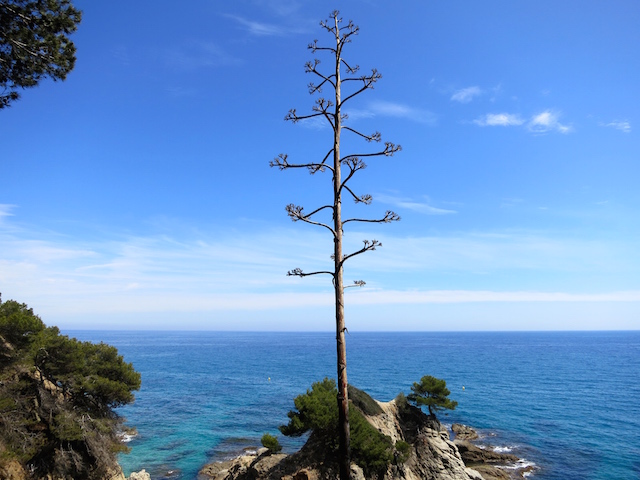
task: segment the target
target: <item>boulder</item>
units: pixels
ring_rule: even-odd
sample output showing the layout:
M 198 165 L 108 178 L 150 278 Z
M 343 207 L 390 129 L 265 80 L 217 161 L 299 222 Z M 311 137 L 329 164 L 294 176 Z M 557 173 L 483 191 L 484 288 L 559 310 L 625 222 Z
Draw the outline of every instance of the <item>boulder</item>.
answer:
M 472 428 L 466 425 L 455 423 L 451 426 L 451 429 L 455 435 L 455 439 L 464 440 L 473 440 L 478 438 L 477 432 Z

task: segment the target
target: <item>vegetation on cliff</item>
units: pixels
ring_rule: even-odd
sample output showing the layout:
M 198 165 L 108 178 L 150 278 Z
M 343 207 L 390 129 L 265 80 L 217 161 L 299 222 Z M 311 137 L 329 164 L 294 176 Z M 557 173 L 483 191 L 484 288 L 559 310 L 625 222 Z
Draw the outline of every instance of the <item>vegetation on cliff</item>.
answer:
M 378 404 L 366 393 L 350 385 L 349 393 L 353 407 L 349 409 L 349 419 L 351 443 L 351 459 L 362 468 L 367 475 L 386 470 L 387 466 L 399 458 L 406 458 L 406 445 L 395 445 L 390 437 L 379 432 L 366 420 L 365 415 L 376 415 L 383 413 Z M 312 384 L 312 388 L 304 394 L 297 396 L 294 400 L 295 409 L 288 413 L 289 423 L 278 428 L 286 436 L 299 436 L 307 432 L 314 436 L 314 441 L 319 441 L 331 452 L 338 452 L 338 406 L 336 400 L 336 385 L 334 380 L 326 378 Z
M 418 407 L 427 406 L 430 414 L 434 416 L 436 411 L 444 409 L 454 410 L 458 403 L 448 398 L 450 392 L 446 385 L 446 381 L 428 375 L 421 378 L 420 383 L 414 382 L 411 388 L 412 392 L 407 398 Z
M 126 363 L 113 346 L 79 341 L 60 334 L 58 327 L 47 327 L 28 306 L 11 300 L 0 304 L 0 473 L 10 464 L 18 466 L 34 478 L 72 478 L 76 480 L 101 479 L 117 469 L 116 454 L 126 449 L 117 436 L 123 420 L 114 412 L 114 408 L 134 401 L 133 391 L 140 388 L 140 376 L 130 363 Z

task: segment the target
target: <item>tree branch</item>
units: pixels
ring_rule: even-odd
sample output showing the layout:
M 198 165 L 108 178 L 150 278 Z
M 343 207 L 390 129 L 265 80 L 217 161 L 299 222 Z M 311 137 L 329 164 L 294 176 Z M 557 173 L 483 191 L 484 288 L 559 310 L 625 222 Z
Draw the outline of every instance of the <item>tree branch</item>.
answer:
M 291 121 L 294 123 L 300 122 L 299 121 L 315 117 L 322 116 L 322 112 L 318 113 L 300 116 L 297 115 L 296 109 L 291 109 L 285 116 L 285 121 Z
M 377 247 L 381 247 L 383 245 L 379 241 L 375 240 L 363 240 L 364 245 L 363 248 L 350 254 L 345 256 L 342 260 L 341 264 L 343 264 L 350 258 L 363 253 L 371 250 L 375 250 Z
M 343 187 L 352 195 L 355 201 L 355 203 L 363 203 L 366 205 L 370 205 L 372 201 L 372 196 L 368 194 L 367 194 L 360 196 L 356 195 L 350 188 L 343 183 Z
M 365 219 L 353 218 L 342 221 L 343 225 L 349 222 L 354 222 L 377 223 L 389 223 L 394 221 L 398 221 L 402 218 L 399 215 L 392 211 L 386 211 L 385 216 L 380 219 Z
M 292 164 L 288 163 L 287 159 L 289 155 L 285 154 L 280 154 L 275 158 L 269 162 L 269 167 L 277 167 L 281 170 L 285 170 L 291 168 L 307 168 L 312 175 L 319 171 L 324 172 L 326 168 L 333 172 L 334 170 L 332 166 L 326 164 L 326 160 L 332 152 L 333 150 L 332 148 L 325 157 L 320 163 Z
M 303 207 L 292 204 L 290 204 L 285 207 L 285 209 L 290 218 L 294 221 L 303 221 L 303 222 L 323 227 L 331 231 L 334 236 L 336 237 L 335 230 L 328 225 L 320 222 L 316 222 L 309 219 L 309 217 L 318 211 L 327 208 L 334 208 L 331 206 L 324 206 L 308 215 L 303 215 Z
M 362 280 L 355 280 L 353 285 L 344 286 L 343 288 L 345 288 L 362 287 L 367 284 L 366 283 L 366 282 Z
M 342 80 L 343 82 L 359 80 L 363 82 L 363 86 L 358 90 L 345 98 L 340 103 L 343 104 L 352 98 L 359 94 L 368 89 L 373 88 L 373 84 L 383 77 L 376 69 L 372 69 L 372 74 L 367 76 L 363 76 L 358 78 L 346 78 Z
M 344 157 L 340 160 L 341 163 L 345 163 L 349 161 L 353 158 L 367 157 L 384 156 L 392 156 L 403 148 L 399 145 L 396 145 L 390 142 L 385 142 L 385 146 L 384 150 L 376 152 L 371 153 L 353 154 L 348 155 Z
M 368 142 L 374 141 L 379 142 L 381 139 L 381 134 L 377 131 L 370 135 L 367 135 L 347 126 L 343 126 L 342 128 L 356 134 L 363 138 Z
M 294 269 L 287 272 L 287 276 L 295 276 L 302 277 L 315 275 L 322 274 L 328 274 L 332 276 L 335 276 L 334 272 L 326 271 L 319 271 L 307 273 L 303 272 L 300 268 L 294 268 Z

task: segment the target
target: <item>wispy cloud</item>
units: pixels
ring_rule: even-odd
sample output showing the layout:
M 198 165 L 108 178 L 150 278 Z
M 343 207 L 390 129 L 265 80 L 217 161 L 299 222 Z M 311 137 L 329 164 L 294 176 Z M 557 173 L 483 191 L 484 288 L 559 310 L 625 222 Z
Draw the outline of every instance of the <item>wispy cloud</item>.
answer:
M 356 292 L 350 300 L 354 304 L 368 305 L 393 304 L 425 304 L 448 303 L 523 302 L 528 303 L 533 302 L 640 302 L 640 291 L 636 290 L 628 291 L 621 291 L 592 294 L 574 294 L 562 292 L 525 291 L 508 292 L 485 290 L 433 290 L 411 291 L 399 291 L 387 290 L 383 292 L 373 290 L 368 291 Z
M 399 209 L 409 210 L 428 215 L 445 215 L 458 213 L 454 210 L 444 209 L 435 207 L 429 204 L 429 199 L 427 198 L 421 201 L 418 201 L 406 198 L 382 194 L 384 195 L 376 195 L 374 199 L 383 203 L 391 205 Z
M 225 316 L 250 311 L 262 318 L 262 313 L 282 309 L 307 309 L 311 306 L 330 307 L 332 300 L 329 276 L 318 276 L 302 279 L 285 276 L 288 270 L 297 267 L 310 271 L 330 267 L 331 244 L 326 235 L 293 228 L 269 229 L 254 226 L 243 231 L 226 225 L 218 231 L 186 233 L 188 229 L 162 235 L 117 236 L 108 239 L 80 241 L 70 236 L 36 230 L 28 231 L 0 224 L 0 287 L 4 300 L 12 298 L 29 303 L 49 322 L 68 321 L 71 316 L 86 327 L 95 318 L 107 318 L 109 328 L 124 327 L 139 313 L 148 315 L 149 321 L 162 317 L 166 329 L 176 314 L 193 322 L 216 312 L 226 312 Z M 636 273 L 639 262 L 634 246 L 574 238 L 561 238 L 536 232 L 470 233 L 424 236 L 394 236 L 376 228 L 374 236 L 386 246 L 373 254 L 355 257 L 349 265 L 349 279 L 364 278 L 369 286 L 355 293 L 350 290 L 350 305 L 488 302 L 639 302 L 637 288 L 625 288 L 624 280 L 607 290 L 567 291 L 556 277 L 569 274 L 624 277 L 626 271 Z M 431 215 L 451 214 L 456 212 L 434 207 L 427 201 L 380 195 L 376 200 L 385 201 L 401 208 Z M 367 226 L 362 224 L 362 231 L 349 230 L 345 238 L 345 253 L 361 248 L 361 238 L 372 238 Z M 454 277 L 466 279 L 458 288 L 433 290 L 433 276 L 443 279 Z M 206 328 L 220 328 L 227 324 L 213 321 Z M 506 276 L 508 282 L 503 285 L 499 279 Z M 536 290 L 532 277 L 539 282 Z
M 540 134 L 547 133 L 553 131 L 566 134 L 572 131 L 572 126 L 561 124 L 559 121 L 559 114 L 548 110 L 546 110 L 532 117 L 527 126 L 529 131 Z
M 9 204 L 0 204 L 0 226 L 3 226 L 6 219 L 14 215 L 12 211 L 15 207 L 15 205 Z
M 241 64 L 240 60 L 230 55 L 223 49 L 213 42 L 195 41 L 191 41 L 178 46 L 173 46 L 160 54 L 168 67 L 183 70 L 192 70 L 204 68 L 234 65 Z
M 631 126 L 629 122 L 627 121 L 612 121 L 614 122 L 604 123 L 600 123 L 600 126 L 614 128 L 621 131 L 625 133 L 629 133 L 631 130 Z
M 276 25 L 247 19 L 238 15 L 227 14 L 226 17 L 236 21 L 246 30 L 252 35 L 263 37 L 268 36 L 282 36 L 292 32 L 291 30 L 280 25 Z
M 11 210 L 15 208 L 15 205 L 9 204 L 0 204 L 0 218 L 8 216 L 13 216 L 13 213 L 11 213 Z
M 483 90 L 477 86 L 468 87 L 457 91 L 450 97 L 451 101 L 455 101 L 461 103 L 467 103 L 471 102 L 474 98 L 483 94 Z
M 401 118 L 428 125 L 434 127 L 437 123 L 437 116 L 433 113 L 427 110 L 417 108 L 400 103 L 384 101 L 371 102 L 365 110 L 348 110 L 348 118 L 353 121 L 363 118 L 370 118 L 376 116 L 383 116 Z
M 525 122 L 520 116 L 516 114 L 504 113 L 497 113 L 495 114 L 491 113 L 483 116 L 472 122 L 480 126 L 517 126 L 521 125 Z
M 537 114 L 533 115 L 527 120 L 518 114 L 508 113 L 504 112 L 500 113 L 490 113 L 473 120 L 474 124 L 484 127 L 502 126 L 506 127 L 511 126 L 525 126 L 528 131 L 537 134 L 543 134 L 551 132 L 556 132 L 565 134 L 570 133 L 573 129 L 571 125 L 562 124 L 559 120 L 560 116 L 559 114 L 550 110 L 546 110 Z

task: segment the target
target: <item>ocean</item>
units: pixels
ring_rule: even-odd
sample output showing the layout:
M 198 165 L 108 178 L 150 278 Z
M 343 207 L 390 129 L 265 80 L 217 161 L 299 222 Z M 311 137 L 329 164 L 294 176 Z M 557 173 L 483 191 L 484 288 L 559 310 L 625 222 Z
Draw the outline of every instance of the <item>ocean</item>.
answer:
M 640 480 L 640 331 L 626 332 L 561 332 L 377 333 L 353 332 L 347 335 L 348 382 L 382 401 L 392 400 L 399 392 L 410 393 L 411 385 L 426 374 L 445 379 L 458 408 L 438 415 L 443 424 L 462 423 L 475 427 L 488 445 L 515 454 L 536 467 L 530 478 L 538 480 Z M 287 422 L 287 412 L 293 408 L 293 398 L 324 377 L 336 378 L 334 333 L 68 331 L 64 333 L 82 340 L 110 343 L 142 374 L 142 385 L 134 403 L 117 410 L 137 432 L 128 444 L 132 451 L 119 457 L 126 474 L 146 468 L 153 480 L 170 479 L 196 480 L 203 464 L 237 455 L 245 448 L 259 447 L 263 433 L 277 434 L 286 451 L 295 451 L 303 440 L 282 438 L 276 427 Z

